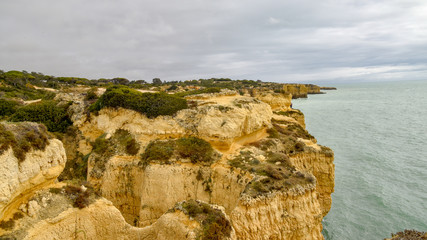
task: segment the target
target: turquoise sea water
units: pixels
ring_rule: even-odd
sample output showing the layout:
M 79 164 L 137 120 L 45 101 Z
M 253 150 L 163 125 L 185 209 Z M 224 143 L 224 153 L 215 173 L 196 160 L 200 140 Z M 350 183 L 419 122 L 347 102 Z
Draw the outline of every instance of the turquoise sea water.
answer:
M 392 236 L 389 234 L 407 229 L 416 229 L 420 231 L 427 231 L 427 81 L 364 83 L 349 85 L 337 85 L 338 91 L 329 91 L 322 95 L 309 95 L 309 99 L 298 99 L 293 101 L 293 106 L 304 112 L 308 131 L 317 138 L 318 143 L 332 148 L 335 153 L 335 192 L 332 196 L 332 209 L 323 221 L 324 228 L 323 233 L 326 240 L 365 239 L 382 239 Z

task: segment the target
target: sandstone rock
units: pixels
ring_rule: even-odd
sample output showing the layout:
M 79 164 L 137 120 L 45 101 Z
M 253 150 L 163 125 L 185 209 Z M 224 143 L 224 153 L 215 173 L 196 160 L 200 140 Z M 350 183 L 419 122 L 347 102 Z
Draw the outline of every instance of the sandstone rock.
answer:
M 46 147 L 45 151 L 36 150 L 32 150 L 26 154 L 26 159 L 20 163 L 14 155 L 12 149 L 5 151 L 0 157 L 0 187 L 0 220 L 9 217 L 9 213 L 15 209 L 16 209 L 31 196 L 33 192 L 55 181 L 63 169 L 66 161 L 65 151 L 61 142 L 56 139 L 51 139 Z

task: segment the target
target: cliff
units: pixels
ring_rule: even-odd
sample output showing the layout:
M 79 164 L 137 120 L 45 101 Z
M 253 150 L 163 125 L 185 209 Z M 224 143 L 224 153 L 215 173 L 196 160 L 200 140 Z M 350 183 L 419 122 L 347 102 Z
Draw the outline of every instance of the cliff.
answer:
M 328 90 L 333 88 L 322 88 L 316 85 L 312 84 L 283 84 L 283 88 L 282 90 L 284 93 L 291 94 L 293 99 L 300 98 L 307 98 L 308 93 L 309 94 L 324 94 L 324 92 L 319 91 L 322 90 Z
M 160 116 L 154 119 L 150 119 L 135 111 L 124 109 L 104 109 L 79 125 L 79 129 L 89 142 L 103 137 L 111 140 L 117 130 L 127 130 L 140 146 L 138 154 L 113 153 L 103 165 L 101 174 L 95 174 L 97 167 L 97 155 L 93 153 L 89 157 L 88 180 L 98 188 L 104 197 L 110 200 L 121 212 L 129 224 L 142 227 L 154 224 L 167 210 L 172 208 L 176 203 L 184 200 L 197 199 L 224 207 L 226 213 L 230 218 L 238 239 L 321 239 L 321 219 L 330 209 L 330 195 L 333 190 L 333 153 L 328 149 L 317 145 L 314 138 L 305 136 L 303 114 L 297 110 L 290 109 L 290 95 L 264 93 L 256 93 L 259 100 L 229 92 L 218 94 L 206 94 L 188 98 L 196 105 L 190 109 L 181 110 L 174 116 Z M 165 144 L 187 136 L 195 136 L 208 142 L 214 148 L 216 159 L 209 163 L 194 163 L 190 159 L 174 154 L 168 161 L 155 161 L 142 165 L 140 154 L 144 154 L 150 143 Z M 281 131 L 280 136 L 273 136 L 272 131 Z M 272 110 L 280 110 L 285 114 L 274 114 Z M 242 160 L 245 164 L 235 163 Z
M 16 189 L 5 198 L 2 227 L 16 218 L 16 222 L 3 233 L 19 239 L 73 239 L 77 238 L 94 239 L 310 239 L 323 239 L 321 220 L 330 210 L 334 181 L 333 152 L 328 148 L 318 145 L 315 138 L 305 130 L 304 115 L 299 111 L 290 107 L 292 97 L 309 91 L 307 85 L 288 86 L 293 93 L 275 93 L 271 91 L 253 91 L 253 97 L 239 95 L 235 90 L 188 96 L 189 108 L 181 110 L 170 116 L 147 117 L 141 113 L 130 109 L 105 107 L 94 113 L 87 112 L 88 101 L 80 88 L 56 95 L 58 100 L 72 103 L 68 110 L 74 123 L 74 128 L 66 133 L 62 139 L 65 147 L 57 139 L 49 139 L 45 147 L 27 152 L 24 162 L 16 158 L 11 147 L 0 158 L 8 166 L 5 170 L 4 179 L 20 178 L 24 164 L 43 166 L 31 176 L 31 185 L 26 184 L 26 180 L 18 182 Z M 80 185 L 54 183 L 65 164 L 65 151 L 67 155 L 67 166 L 61 176 L 64 180 L 84 176 L 88 182 Z M 10 168 L 18 169 L 9 176 Z M 37 153 L 43 160 L 36 158 L 33 152 Z M 12 183 L 3 189 L 11 189 Z M 29 189 L 29 194 L 21 194 Z M 17 212 L 23 216 L 15 217 Z
M 65 165 L 66 158 L 64 149 L 61 142 L 56 139 L 48 139 L 46 129 L 37 124 L 32 123 L 12 124 L 5 123 L 0 125 L 3 129 L 1 140 L 3 149 L 0 156 L 0 194 L 0 220 L 9 219 L 14 211 L 36 191 L 44 186 L 51 184 L 62 171 Z M 45 142 L 42 150 L 33 146 L 29 148 L 23 148 L 17 149 L 18 146 L 23 146 L 31 140 L 44 139 Z M 14 146 L 3 148 L 6 144 L 5 140 L 6 136 L 13 138 L 13 142 Z M 25 154 L 22 159 L 17 153 L 18 153 Z

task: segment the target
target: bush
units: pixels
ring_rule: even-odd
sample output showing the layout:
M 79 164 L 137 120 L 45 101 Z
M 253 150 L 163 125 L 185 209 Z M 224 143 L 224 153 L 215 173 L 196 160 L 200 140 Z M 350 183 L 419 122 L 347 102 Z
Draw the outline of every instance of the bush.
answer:
M 175 140 L 170 140 L 164 141 L 158 140 L 150 142 L 146 148 L 144 153 L 141 155 L 142 165 L 145 166 L 152 160 L 160 160 L 166 162 L 175 154 L 179 157 L 184 158 L 189 158 L 192 163 L 202 163 L 200 162 L 208 163 L 213 160 L 213 155 L 214 151 L 212 147 L 209 143 L 202 139 L 194 137 L 184 138 L 186 137 Z
M 15 221 L 12 219 L 7 220 L 9 221 L 2 220 L 0 223 L 0 228 L 4 229 L 5 230 L 11 230 L 13 229 L 15 225 Z
M 181 92 L 174 94 L 175 96 L 180 97 L 185 97 L 185 96 L 201 94 L 206 93 L 219 93 L 221 90 L 221 88 L 217 87 L 210 87 L 212 88 L 208 88 L 197 90 L 182 92 Z
M 10 121 L 15 122 L 19 122 L 26 121 L 42 123 L 46 126 L 49 131 L 54 132 L 59 132 L 64 133 L 69 126 L 73 124 L 66 112 L 66 107 L 57 106 L 55 101 L 43 101 L 41 102 L 27 105 L 20 108 L 11 116 Z
M 73 206 L 78 208 L 81 209 L 86 207 L 90 205 L 98 197 L 94 190 L 92 186 L 87 184 L 83 184 L 83 186 L 87 189 L 83 190 L 82 187 L 72 185 L 68 185 L 63 187 L 63 191 L 68 198 L 73 201 Z M 59 192 L 56 190 L 54 190 L 54 192 Z M 62 193 L 62 189 L 61 191 L 58 193 Z M 53 193 L 51 190 L 49 191 Z
M 26 123 L 28 124 L 19 124 L 6 126 L 0 123 L 0 155 L 11 146 L 15 156 L 19 162 L 25 161 L 26 153 L 31 150 L 44 150 L 48 143 L 49 136 L 46 129 L 43 125 L 38 125 L 32 124 Z
M 97 99 L 98 97 L 96 93 L 97 89 L 96 87 L 92 87 L 87 93 L 86 97 L 85 95 L 85 100 L 87 100 L 88 101 Z
M 208 162 L 212 160 L 213 149 L 211 145 L 206 141 L 202 139 L 194 137 L 190 137 L 186 138 L 181 138 L 177 140 L 177 151 L 179 155 L 180 156 L 184 158 L 190 158 L 190 159 L 192 163 L 203 162 Z
M 173 140 L 165 141 L 161 141 L 157 140 L 149 143 L 145 151 L 142 155 L 142 160 L 146 161 L 157 160 L 165 160 L 165 161 L 169 160 L 172 156 L 174 152 L 175 147 L 175 143 Z
M 18 103 L 14 101 L 9 101 L 4 99 L 0 99 L 0 119 L 3 117 L 12 115 L 16 110 Z
M 139 145 L 130 133 L 129 131 L 121 129 L 118 129 L 114 134 L 113 138 L 117 140 L 120 146 L 121 145 L 123 147 L 125 152 L 130 155 L 136 155 L 138 152 L 140 147 Z
M 200 202 L 193 200 L 189 200 L 182 203 L 182 210 L 201 224 L 202 230 L 199 234 L 197 239 L 208 240 L 220 240 L 230 236 L 231 230 L 232 230 L 230 222 L 226 219 L 224 214 L 219 210 L 212 207 L 208 204 Z
M 96 141 L 92 143 L 93 148 L 93 152 L 97 153 L 98 154 L 102 154 L 106 152 L 109 146 L 108 145 L 108 141 L 109 140 L 105 139 L 106 134 L 103 134 L 95 140 Z
M 108 88 L 104 94 L 90 107 L 90 111 L 98 111 L 105 107 L 113 107 L 115 108 L 120 107 L 134 110 L 144 114 L 148 117 L 153 118 L 162 115 L 172 115 L 180 110 L 188 107 L 185 99 L 163 93 L 142 93 L 124 86 L 113 86 Z

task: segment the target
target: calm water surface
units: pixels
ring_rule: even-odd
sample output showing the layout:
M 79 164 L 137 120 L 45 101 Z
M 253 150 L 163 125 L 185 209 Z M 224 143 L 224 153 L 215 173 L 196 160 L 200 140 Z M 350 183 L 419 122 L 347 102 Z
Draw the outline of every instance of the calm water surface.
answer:
M 298 99 L 293 101 L 293 106 L 304 112 L 308 131 L 317 138 L 319 144 L 326 145 L 335 151 L 335 192 L 332 196 L 332 209 L 323 221 L 325 240 L 364 239 L 383 239 L 392 233 L 406 229 L 415 229 L 427 232 L 427 81 L 406 81 L 408 82 L 366 83 L 350 85 L 337 85 L 338 91 L 329 91 L 322 95 L 309 95 L 309 99 Z

